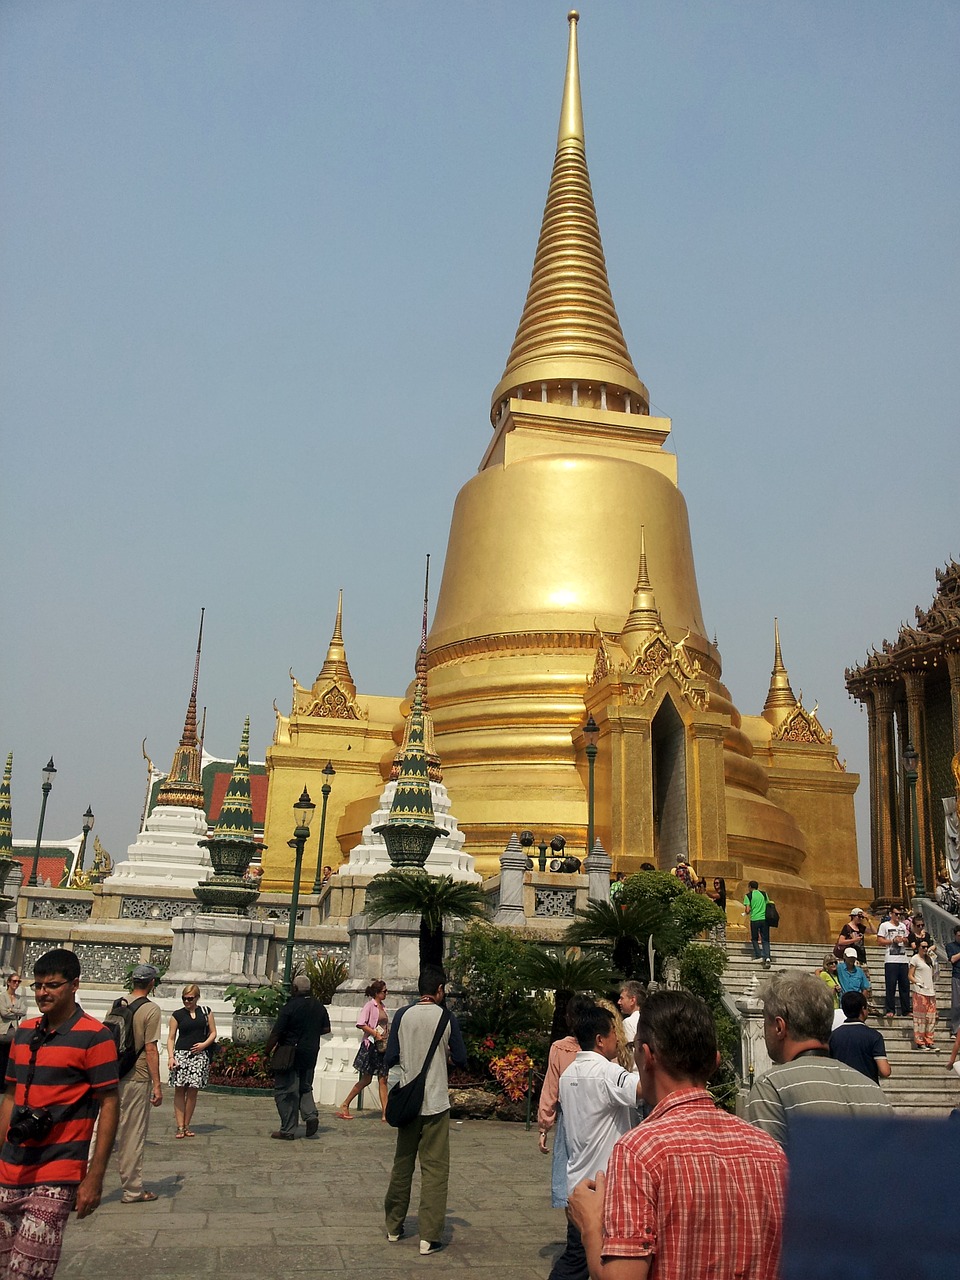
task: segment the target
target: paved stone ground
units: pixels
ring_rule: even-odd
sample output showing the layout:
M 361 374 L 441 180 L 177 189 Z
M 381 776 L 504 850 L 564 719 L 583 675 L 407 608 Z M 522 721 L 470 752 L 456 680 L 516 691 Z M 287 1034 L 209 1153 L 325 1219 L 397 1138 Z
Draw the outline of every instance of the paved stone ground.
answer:
M 166 1092 L 162 1109 L 153 1113 L 145 1155 L 145 1185 L 160 1194 L 157 1203 L 122 1206 L 115 1168 L 108 1169 L 103 1204 L 89 1220 L 69 1222 L 58 1276 L 102 1280 L 189 1280 L 196 1276 L 224 1276 L 234 1280 L 276 1280 L 280 1277 L 367 1280 L 406 1280 L 427 1275 L 450 1277 L 466 1272 L 498 1273 L 505 1280 L 545 1280 L 566 1234 L 564 1213 L 550 1208 L 549 1160 L 537 1152 L 536 1129 L 492 1121 L 452 1122 L 450 1188 L 444 1251 L 432 1256 L 419 1256 L 416 1214 L 420 1176 L 415 1177 L 406 1239 L 394 1245 L 385 1240 L 382 1204 L 392 1162 L 395 1133 L 370 1111 L 347 1123 L 322 1110 L 318 1137 L 289 1144 L 268 1139 L 278 1120 L 272 1100 L 201 1093 L 194 1124 L 196 1139 L 174 1140 L 171 1100 Z

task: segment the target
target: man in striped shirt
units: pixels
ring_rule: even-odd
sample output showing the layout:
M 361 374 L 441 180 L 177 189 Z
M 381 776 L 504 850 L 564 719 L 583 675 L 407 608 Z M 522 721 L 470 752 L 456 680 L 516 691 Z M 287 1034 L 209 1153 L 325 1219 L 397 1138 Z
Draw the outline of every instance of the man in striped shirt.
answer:
M 775 976 L 759 993 L 764 1009 L 764 1040 L 774 1066 L 754 1084 L 747 1103 L 746 1118 L 788 1150 L 791 1121 L 804 1114 L 875 1116 L 890 1115 L 891 1109 L 878 1084 L 844 1063 L 829 1058 L 829 1044 L 834 1010 L 831 992 L 821 980 L 810 974 L 790 973 Z
M 63 1230 L 72 1208 L 80 1219 L 92 1213 L 100 1203 L 104 1173 L 116 1134 L 118 1115 L 118 1080 L 116 1046 L 109 1030 L 81 1009 L 75 1000 L 81 968 L 75 954 L 64 949 L 54 949 L 39 958 L 34 967 L 34 990 L 41 1017 L 22 1021 L 11 1048 L 0 1118 L 0 1280 L 15 1276 L 46 1280 L 53 1276 L 60 1258 Z M 88 1165 L 89 1148 L 98 1114 L 99 1129 L 95 1155 Z
M 591 1280 L 697 1280 L 708 1275 L 715 1280 L 773 1280 L 779 1268 L 787 1159 L 774 1142 L 741 1120 L 717 1108 L 705 1085 L 719 1063 L 714 1021 L 705 1003 L 688 992 L 659 990 L 647 997 L 638 1023 L 636 1056 L 643 1098 L 653 1109 L 647 1119 L 616 1142 L 606 1169 L 575 1188 L 568 1210 L 583 1238 Z

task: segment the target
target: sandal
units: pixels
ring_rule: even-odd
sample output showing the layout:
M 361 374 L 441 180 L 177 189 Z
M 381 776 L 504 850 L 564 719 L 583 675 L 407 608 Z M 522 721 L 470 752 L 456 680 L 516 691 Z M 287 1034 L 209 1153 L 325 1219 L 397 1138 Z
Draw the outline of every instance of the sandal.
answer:
M 178 1128 L 174 1135 L 176 1139 L 183 1139 L 186 1135 L 185 1130 L 182 1128 Z
M 185 1128 L 182 1133 L 182 1136 L 186 1138 L 192 1138 L 196 1136 L 195 1132 L 189 1129 L 190 1128 Z
M 122 1198 L 121 1203 L 125 1205 L 152 1202 L 158 1200 L 158 1195 L 149 1191 L 142 1191 L 139 1195 L 129 1198 Z
M 345 1120 L 351 1120 L 355 1117 L 347 1110 L 338 1110 L 335 1114 L 337 1118 Z

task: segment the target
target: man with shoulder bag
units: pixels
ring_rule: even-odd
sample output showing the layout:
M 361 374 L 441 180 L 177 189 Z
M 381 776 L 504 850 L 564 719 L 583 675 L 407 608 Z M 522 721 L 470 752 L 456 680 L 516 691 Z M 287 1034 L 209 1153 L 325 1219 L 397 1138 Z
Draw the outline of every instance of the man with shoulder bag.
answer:
M 281 1127 L 270 1135 L 274 1140 L 295 1141 L 298 1115 L 305 1121 L 305 1136 L 309 1138 L 316 1134 L 319 1126 L 319 1117 L 312 1086 L 322 1036 L 330 1033 L 329 1015 L 322 1002 L 312 997 L 310 980 L 304 973 L 293 978 L 290 997 L 281 1010 L 265 1047 L 274 1075 L 274 1094 Z
M 455 1065 L 466 1066 L 467 1056 L 457 1019 L 444 1008 L 445 976 L 439 968 L 425 967 L 418 978 L 420 1000 L 397 1013 L 390 1031 L 385 1057 L 386 1067 L 400 1064 L 402 1090 L 423 1074 L 423 1097 L 415 1115 L 398 1125 L 393 1170 L 384 1201 L 387 1239 L 392 1243 L 402 1240 L 415 1166 L 419 1158 L 421 1177 L 421 1195 L 419 1207 L 420 1253 L 425 1255 L 440 1251 L 445 1220 L 449 1172 L 449 1123 L 448 1054 Z M 387 1119 L 392 1120 L 391 1102 L 388 1098 Z
M 144 1150 L 148 1129 L 150 1109 L 161 1105 L 162 1097 L 158 1043 L 161 1031 L 161 1009 L 150 997 L 160 971 L 150 964 L 140 964 L 133 970 L 131 999 L 126 1008 L 129 1024 L 132 1063 L 120 1062 L 120 1112 L 116 1143 L 123 1204 L 144 1203 L 157 1200 L 157 1194 L 144 1189 L 142 1175 Z

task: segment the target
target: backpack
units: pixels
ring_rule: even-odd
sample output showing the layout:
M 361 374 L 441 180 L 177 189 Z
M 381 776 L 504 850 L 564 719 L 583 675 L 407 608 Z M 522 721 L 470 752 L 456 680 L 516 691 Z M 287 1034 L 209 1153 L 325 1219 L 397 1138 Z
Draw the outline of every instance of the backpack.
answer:
M 775 928 L 779 926 L 780 920 L 779 912 L 774 902 L 767 897 L 765 909 L 765 920 L 770 928 Z
M 132 1071 L 145 1045 L 137 1049 L 134 1042 L 133 1017 L 137 1010 L 147 1001 L 147 997 L 140 997 L 129 1004 L 124 996 L 114 1001 L 109 1012 L 103 1019 L 104 1024 L 112 1034 L 117 1052 L 119 1078 L 123 1079 Z

